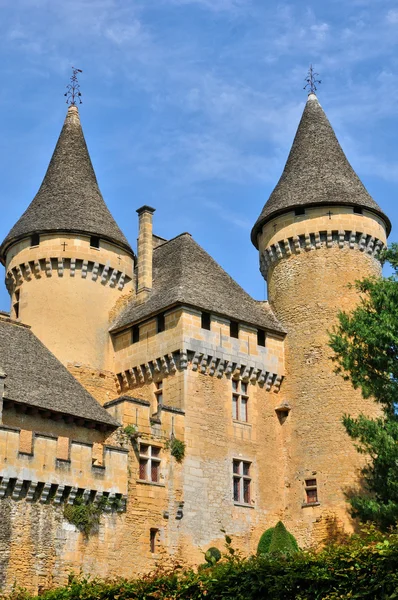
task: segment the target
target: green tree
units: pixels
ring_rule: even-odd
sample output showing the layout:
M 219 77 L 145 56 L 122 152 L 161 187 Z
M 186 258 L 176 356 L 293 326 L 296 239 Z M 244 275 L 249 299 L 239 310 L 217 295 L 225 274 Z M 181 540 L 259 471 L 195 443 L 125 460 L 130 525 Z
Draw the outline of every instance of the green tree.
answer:
M 390 263 L 393 272 L 391 276 L 382 278 L 370 277 L 354 284 L 361 296 L 359 304 L 351 313 L 339 312 L 339 323 L 333 330 L 330 336 L 330 345 L 333 350 L 336 369 L 346 380 L 350 380 L 355 389 L 360 388 L 365 398 L 372 397 L 381 405 L 382 415 L 377 419 L 370 419 L 363 415 L 356 418 L 344 414 L 343 422 L 348 434 L 355 442 L 359 452 L 367 455 L 369 459 L 362 471 L 364 485 L 362 490 L 349 498 L 353 515 L 364 521 L 373 521 L 383 529 L 396 525 L 398 518 L 398 417 L 397 413 L 398 391 L 398 245 L 394 244 L 382 255 L 382 261 Z

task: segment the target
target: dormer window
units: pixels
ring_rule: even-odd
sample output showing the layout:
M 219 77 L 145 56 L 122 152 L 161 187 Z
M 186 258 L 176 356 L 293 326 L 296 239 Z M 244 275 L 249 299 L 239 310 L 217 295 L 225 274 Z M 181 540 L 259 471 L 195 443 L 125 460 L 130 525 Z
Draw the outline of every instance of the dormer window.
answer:
M 99 249 L 100 247 L 100 237 L 96 236 L 91 236 L 90 239 L 90 247 L 93 248 Z
M 39 246 L 40 242 L 40 236 L 38 233 L 34 233 L 33 235 L 32 233 L 30 244 L 31 247 Z
M 301 207 L 295 209 L 295 216 L 300 216 L 305 215 L 305 208 Z
M 353 208 L 353 212 L 354 214 L 358 214 L 362 215 L 363 213 L 363 209 L 360 207 L 358 207 L 354 206 Z

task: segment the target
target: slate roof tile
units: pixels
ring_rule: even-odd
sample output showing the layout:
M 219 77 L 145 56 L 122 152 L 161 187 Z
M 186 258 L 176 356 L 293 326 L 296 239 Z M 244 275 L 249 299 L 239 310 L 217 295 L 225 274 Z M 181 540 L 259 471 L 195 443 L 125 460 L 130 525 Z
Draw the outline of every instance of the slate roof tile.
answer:
M 0 363 L 2 370 L 6 373 L 4 398 L 10 400 L 32 406 L 94 421 L 98 423 L 116 427 L 118 423 L 107 412 L 81 385 L 46 347 L 39 340 L 28 327 L 4 317 L 0 317 Z
M 386 224 L 389 233 L 391 226 L 388 218 L 369 194 L 349 163 L 323 110 L 315 94 L 310 94 L 294 139 L 292 147 L 282 174 L 280 180 L 271 194 L 252 230 L 252 242 L 257 248 L 257 235 L 263 224 L 279 213 L 298 207 L 323 204 L 350 205 L 370 209 L 381 217 Z
M 190 234 L 184 233 L 156 248 L 153 253 L 153 288 L 151 296 L 143 303 L 139 304 L 134 300 L 124 309 L 111 327 L 113 331 L 142 320 L 171 306 L 184 304 L 231 318 L 241 322 L 283 333 L 283 328 L 273 313 L 268 303 L 255 301 L 220 267 L 209 254 L 194 241 Z

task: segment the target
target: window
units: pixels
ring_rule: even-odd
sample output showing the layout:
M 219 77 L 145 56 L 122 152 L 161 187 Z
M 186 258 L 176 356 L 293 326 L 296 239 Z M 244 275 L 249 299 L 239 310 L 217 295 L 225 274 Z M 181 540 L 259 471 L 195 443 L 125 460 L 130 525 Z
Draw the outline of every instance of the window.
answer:
M 159 415 L 161 408 L 163 404 L 163 382 L 161 381 L 156 383 L 155 384 L 155 395 L 157 403 L 157 414 Z
M 158 529 L 151 528 L 150 531 L 150 551 L 151 553 L 155 553 L 156 551 L 156 544 L 159 531 Z
M 311 504 L 318 503 L 317 484 L 317 480 L 315 479 L 307 479 L 305 481 L 306 503 L 307 504 Z
M 15 300 L 13 304 L 14 314 L 16 319 L 20 318 L 19 317 L 19 310 L 20 294 L 20 290 L 16 290 L 15 293 Z
M 239 323 L 235 321 L 230 321 L 230 337 L 237 338 L 239 338 Z
M 160 333 L 164 331 L 165 329 L 165 317 L 164 313 L 162 313 L 157 316 L 157 333 Z
M 360 207 L 353 207 L 353 210 L 354 214 L 358 214 L 362 215 L 363 213 L 363 209 Z
M 210 313 L 206 312 L 202 312 L 201 317 L 201 328 L 205 329 L 206 330 L 210 330 L 211 328 L 211 317 Z
M 233 460 L 233 498 L 235 503 L 244 504 L 250 504 L 251 497 L 250 492 L 251 480 L 250 473 L 251 463 L 241 460 Z
M 140 332 L 139 327 L 138 325 L 134 325 L 132 328 L 132 342 L 133 344 L 139 342 L 140 336 Z
M 100 238 L 97 236 L 91 236 L 90 239 L 90 247 L 99 249 L 100 247 Z
M 295 209 L 295 216 L 300 216 L 305 214 L 305 208 L 300 207 Z
M 30 245 L 31 247 L 38 246 L 39 246 L 40 242 L 40 235 L 36 233 L 34 233 L 31 237 L 31 241 Z
M 266 338 L 266 334 L 264 330 L 259 329 L 258 331 L 257 329 L 257 342 L 258 346 L 266 347 L 265 346 Z
M 143 481 L 153 482 L 155 483 L 159 482 L 160 470 L 160 465 L 161 461 L 160 456 L 160 447 L 140 444 L 139 457 L 139 479 Z
M 246 422 L 248 421 L 248 383 L 232 379 L 232 413 L 233 419 Z

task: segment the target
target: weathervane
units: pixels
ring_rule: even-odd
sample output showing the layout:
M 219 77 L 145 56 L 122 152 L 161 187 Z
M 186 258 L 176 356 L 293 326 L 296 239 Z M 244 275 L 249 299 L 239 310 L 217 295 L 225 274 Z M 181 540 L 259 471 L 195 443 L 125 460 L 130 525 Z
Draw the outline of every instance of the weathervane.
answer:
M 319 74 L 314 71 L 312 64 L 311 63 L 308 73 L 307 77 L 305 78 L 306 84 L 303 89 L 307 89 L 308 87 L 310 95 L 315 93 L 317 89 L 317 85 L 315 84 L 321 84 L 321 80 L 316 79 L 316 78 Z
M 72 75 L 70 79 L 71 83 L 67 84 L 67 92 L 63 95 L 67 98 L 65 102 L 71 106 L 75 106 L 78 99 L 80 104 L 82 103 L 81 96 L 80 87 L 77 76 L 77 73 L 82 73 L 83 70 L 72 67 Z

